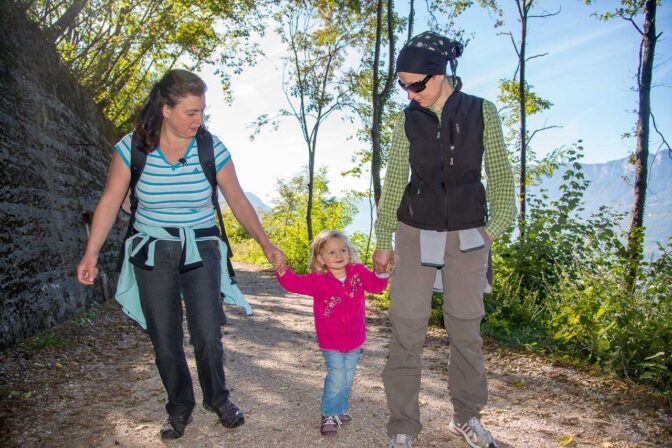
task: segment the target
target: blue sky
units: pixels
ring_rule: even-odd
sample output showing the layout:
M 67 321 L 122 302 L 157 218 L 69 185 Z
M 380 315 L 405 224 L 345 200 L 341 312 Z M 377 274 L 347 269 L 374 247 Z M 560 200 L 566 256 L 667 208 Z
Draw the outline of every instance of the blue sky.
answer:
M 531 144 L 538 155 L 544 155 L 555 148 L 583 139 L 586 164 L 624 158 L 635 149 L 634 139 L 622 139 L 620 135 L 633 129 L 636 122 L 637 95 L 632 89 L 641 37 L 631 24 L 621 19 L 604 22 L 590 16 L 591 12 L 604 10 L 603 6 L 618 4 L 612 0 L 604 0 L 590 7 L 577 0 L 542 1 L 543 10 L 556 11 L 561 4 L 562 12 L 555 17 L 529 20 L 528 55 L 545 53 L 549 55 L 528 61 L 527 78 L 537 94 L 553 103 L 553 107 L 542 116 L 530 119 L 530 129 L 553 125 L 562 127 L 538 133 Z M 288 117 L 276 132 L 267 127 L 254 142 L 249 140 L 249 125 L 262 113 L 272 114 L 286 105 L 281 86 L 281 59 L 285 51 L 278 38 L 271 30 L 261 41 L 266 55 L 257 65 L 232 78 L 233 104 L 225 105 L 218 78 L 208 69 L 201 73 L 209 87 L 207 98 L 210 129 L 230 148 L 243 189 L 254 193 L 268 203 L 273 196 L 277 179 L 292 176 L 307 164 L 307 150 L 296 121 Z M 473 34 L 458 67 L 466 92 L 496 101 L 499 79 L 512 76 L 516 66 L 516 57 L 509 37 L 496 35 L 502 31 L 513 31 L 517 36 L 519 26 L 514 17 L 507 15 L 505 27 L 498 29 L 493 28 L 494 20 L 484 9 L 473 7 L 458 20 L 457 25 Z M 350 189 L 366 190 L 369 179 L 342 178 L 340 173 L 350 168 L 352 155 L 363 144 L 353 138 L 354 126 L 334 115 L 319 133 L 316 161 L 319 166 L 328 166 L 332 192 L 339 195 Z M 657 9 L 657 33 L 663 33 L 656 46 L 652 107 L 659 129 L 672 141 L 672 8 L 667 3 Z M 415 33 L 428 29 L 420 15 L 416 20 Z M 651 141 L 651 152 L 657 149 L 660 139 L 655 135 Z M 512 3 L 502 1 L 508 5 L 506 13 L 515 14 Z M 404 14 L 407 2 L 400 2 L 398 12 Z M 396 95 L 404 99 L 403 93 L 397 89 Z

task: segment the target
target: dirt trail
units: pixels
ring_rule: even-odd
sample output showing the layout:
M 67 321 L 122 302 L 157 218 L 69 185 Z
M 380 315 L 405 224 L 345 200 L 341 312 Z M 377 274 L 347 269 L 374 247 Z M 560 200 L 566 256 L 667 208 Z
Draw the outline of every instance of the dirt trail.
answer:
M 356 375 L 351 410 L 354 422 L 335 438 L 325 440 L 318 433 L 319 407 L 323 377 L 323 360 L 314 339 L 310 299 L 287 294 L 278 286 L 270 272 L 252 266 L 238 265 L 240 285 L 254 309 L 254 316 L 247 317 L 234 308 L 227 308 L 229 323 L 224 329 L 227 377 L 234 401 L 246 412 L 247 423 L 237 430 L 224 430 L 213 415 L 198 405 L 183 439 L 164 443 L 157 436 L 164 417 L 164 394 L 148 340 L 135 324 L 126 319 L 112 300 L 92 314 L 54 329 L 52 340 L 40 339 L 45 348 L 38 349 L 32 340 L 0 353 L 0 445 L 11 447 L 258 447 L 386 447 L 385 427 L 387 412 L 381 374 L 387 351 L 389 329 L 385 313 L 370 306 L 368 313 L 369 338 Z M 553 363 L 540 356 L 517 352 L 488 343 L 486 348 L 491 402 L 482 419 L 504 447 L 672 447 L 672 421 L 662 401 L 653 399 L 636 386 Z M 423 355 L 424 371 L 421 400 L 424 427 L 416 446 L 467 448 L 467 444 L 448 435 L 447 426 L 451 414 L 446 383 L 446 333 L 441 329 L 431 329 Z M 193 352 L 187 346 L 190 368 L 197 384 Z M 197 403 L 201 403 L 200 390 L 196 385 Z

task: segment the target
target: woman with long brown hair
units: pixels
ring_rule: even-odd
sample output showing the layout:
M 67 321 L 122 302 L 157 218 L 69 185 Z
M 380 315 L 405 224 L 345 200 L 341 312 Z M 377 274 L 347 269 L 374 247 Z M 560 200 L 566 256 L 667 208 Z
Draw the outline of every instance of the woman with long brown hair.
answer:
M 114 223 L 131 181 L 131 154 L 136 148 L 146 154 L 146 162 L 134 192 L 137 198 L 133 231 L 126 243 L 126 251 L 116 296 L 128 314 L 146 328 L 154 348 L 157 367 L 166 390 L 168 422 L 161 432 L 162 439 L 181 438 L 195 406 L 192 383 L 183 348 L 182 298 L 185 304 L 187 323 L 195 354 L 204 407 L 217 413 L 222 426 L 233 428 L 244 424 L 244 415 L 230 399 L 224 375 L 220 324 L 223 319 L 222 292 L 247 305 L 230 280 L 226 267 L 227 248 L 215 224 L 210 185 L 199 162 L 197 139 L 203 132 L 206 85 L 197 75 L 184 70 L 170 70 L 153 87 L 147 99 L 136 115 L 135 130 L 117 142 L 106 186 L 94 214 L 86 251 L 77 268 L 78 280 L 85 285 L 92 285 L 96 277 L 98 254 Z M 260 245 L 269 261 L 285 259 L 282 252 L 269 241 L 253 208 L 242 191 L 228 150 L 216 136 L 212 136 L 216 181 L 235 217 Z

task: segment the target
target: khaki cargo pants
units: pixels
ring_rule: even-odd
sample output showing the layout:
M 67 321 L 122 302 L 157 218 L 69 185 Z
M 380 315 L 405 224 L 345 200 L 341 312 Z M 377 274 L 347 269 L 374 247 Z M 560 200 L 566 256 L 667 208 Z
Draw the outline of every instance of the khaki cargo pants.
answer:
M 420 230 L 399 222 L 395 235 L 395 267 L 391 281 L 389 314 L 392 330 L 388 359 L 383 372 L 383 378 L 388 404 L 391 414 L 387 429 L 388 435 L 403 434 L 417 435 L 421 429 L 419 403 L 419 394 L 421 379 L 421 354 L 425 339 L 431 307 L 432 290 L 436 274 L 436 268 L 422 266 L 420 262 Z M 461 423 L 474 416 L 479 417 L 481 411 L 487 402 L 487 388 L 480 330 L 480 323 L 484 314 L 483 293 L 485 287 L 490 241 L 483 229 L 479 229 L 486 243 L 484 248 L 463 254 L 459 249 L 458 232 L 448 232 L 445 251 L 445 264 L 442 270 L 444 294 L 443 314 L 445 326 L 449 337 L 448 383 L 455 419 Z

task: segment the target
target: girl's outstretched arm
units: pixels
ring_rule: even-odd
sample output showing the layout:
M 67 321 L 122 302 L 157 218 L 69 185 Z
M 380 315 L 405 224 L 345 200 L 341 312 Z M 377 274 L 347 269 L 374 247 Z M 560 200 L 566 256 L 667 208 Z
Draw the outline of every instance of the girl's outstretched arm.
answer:
M 299 275 L 295 273 L 287 266 L 282 274 L 278 273 L 276 274 L 280 285 L 286 290 L 298 294 L 314 296 L 313 276 L 309 274 L 307 275 Z

